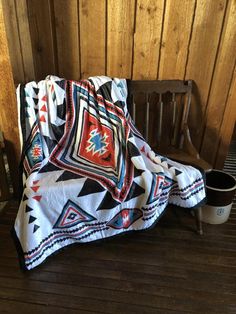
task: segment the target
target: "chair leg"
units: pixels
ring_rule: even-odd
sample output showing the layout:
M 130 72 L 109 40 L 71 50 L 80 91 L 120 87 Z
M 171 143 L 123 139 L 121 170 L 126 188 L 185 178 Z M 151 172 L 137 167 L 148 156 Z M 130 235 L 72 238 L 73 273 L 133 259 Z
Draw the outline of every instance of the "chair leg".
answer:
M 6 171 L 3 156 L 3 154 L 0 147 L 0 201 L 4 201 L 9 199 L 10 198 L 9 189 L 9 185 L 8 183 Z
M 196 222 L 197 230 L 198 234 L 203 235 L 202 223 L 201 221 L 202 209 L 203 208 L 199 207 L 194 210 L 194 211 Z

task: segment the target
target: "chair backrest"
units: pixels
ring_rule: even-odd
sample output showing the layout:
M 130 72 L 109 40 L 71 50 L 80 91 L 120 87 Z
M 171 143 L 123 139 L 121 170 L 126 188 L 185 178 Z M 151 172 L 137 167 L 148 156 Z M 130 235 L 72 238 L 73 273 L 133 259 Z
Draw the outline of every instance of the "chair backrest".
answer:
M 146 139 L 153 147 L 157 147 L 164 151 L 167 146 L 181 147 L 181 135 L 185 124 L 187 123 L 191 99 L 192 87 L 192 81 L 170 80 L 163 80 L 147 81 L 141 80 L 137 81 L 128 80 L 128 107 L 132 117 L 138 128 Z

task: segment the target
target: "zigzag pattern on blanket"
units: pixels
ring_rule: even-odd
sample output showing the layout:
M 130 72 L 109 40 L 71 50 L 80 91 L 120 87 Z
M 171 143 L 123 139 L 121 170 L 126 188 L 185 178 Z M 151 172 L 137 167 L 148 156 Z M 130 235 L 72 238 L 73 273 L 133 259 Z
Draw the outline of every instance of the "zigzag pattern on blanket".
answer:
M 193 167 L 182 165 L 153 152 L 134 125 L 127 109 L 127 88 L 125 79 L 112 79 L 108 77 L 96 77 L 76 82 L 50 76 L 38 83 L 34 82 L 19 86 L 17 91 L 20 116 L 20 128 L 22 132 L 22 147 L 24 191 L 15 223 L 15 232 L 21 247 L 21 259 L 26 269 L 31 269 L 40 264 L 50 255 L 60 249 L 73 243 L 93 241 L 133 230 L 147 229 L 155 223 L 163 212 L 168 202 L 185 207 L 193 207 L 205 199 L 205 189 L 201 172 Z

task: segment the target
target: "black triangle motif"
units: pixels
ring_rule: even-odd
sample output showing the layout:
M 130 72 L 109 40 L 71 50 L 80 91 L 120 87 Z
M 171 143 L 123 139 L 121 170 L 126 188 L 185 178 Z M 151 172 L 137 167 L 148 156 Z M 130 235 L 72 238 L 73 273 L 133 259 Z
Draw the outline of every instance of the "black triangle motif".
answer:
M 132 142 L 128 141 L 128 145 L 127 143 L 129 153 L 131 157 L 136 157 L 141 155 L 139 150 Z
M 173 167 L 173 166 L 167 163 L 168 170 L 169 169 Z
M 33 98 L 35 105 L 37 105 L 39 100 L 38 98 Z
M 139 176 L 141 176 L 141 174 L 146 170 L 141 170 L 134 167 L 134 176 L 133 174 L 134 178 L 135 178 Z
M 39 110 L 37 108 L 33 109 L 35 110 L 35 114 L 37 115 Z
M 35 224 L 33 229 L 33 233 L 35 233 L 40 227 L 39 226 Z
M 110 161 L 111 159 L 111 154 L 109 154 L 106 158 L 102 158 L 102 160 L 106 161 Z
M 134 182 L 133 182 L 129 192 L 125 200 L 126 201 L 127 201 L 140 195 L 144 193 L 145 193 L 145 189 L 144 189 L 136 183 Z
M 65 84 L 66 80 L 57 80 L 59 81 L 55 81 L 55 82 L 58 86 L 64 90 L 65 90 Z
M 39 88 L 37 88 L 33 87 L 33 89 L 36 95 L 38 95 L 39 91 Z
M 121 203 L 113 199 L 110 193 L 108 192 L 107 192 L 104 197 L 97 210 L 104 210 L 111 209 L 120 204 Z
M 104 99 L 109 101 L 112 102 L 113 102 L 111 95 L 112 83 L 112 81 L 107 81 L 109 82 L 106 82 L 102 85 L 101 85 L 97 91 L 97 95 L 98 94 L 102 95 Z
M 175 176 L 177 176 L 181 174 L 182 174 L 182 172 L 176 169 L 175 170 Z
M 51 123 L 51 125 L 50 125 L 53 131 L 53 133 L 57 141 L 59 141 L 63 135 L 64 133 L 65 124 L 59 125 L 61 126 L 55 125 Z
M 124 107 L 124 102 L 122 101 L 117 101 L 113 104 L 121 108 L 122 110 Z
M 38 218 L 35 217 L 30 215 L 29 220 L 28 224 L 29 222 L 29 224 L 33 222 Z
M 22 201 L 28 200 L 28 196 L 27 198 L 26 194 L 24 194 Z
M 45 165 L 45 166 L 40 169 L 38 173 L 52 172 L 53 171 L 64 170 L 60 168 L 49 162 Z
M 161 158 L 160 157 L 161 163 L 165 161 L 166 161 L 168 160 L 164 157 L 162 157 Z
M 51 153 L 57 144 L 57 143 L 56 141 L 51 139 L 47 136 L 43 136 L 44 139 L 48 148 L 49 152 L 50 153 Z
M 66 112 L 66 104 L 64 103 L 60 105 L 57 105 L 57 115 L 60 119 L 65 120 Z
M 90 194 L 101 192 L 105 191 L 105 188 L 104 188 L 97 182 L 93 180 L 89 179 L 87 179 L 84 184 L 79 194 L 78 193 L 78 197 L 84 196 Z
M 25 212 L 29 212 L 34 210 L 33 209 L 27 205 L 26 206 Z
M 69 171 L 64 171 L 61 175 L 56 181 L 57 182 L 70 180 L 75 179 L 79 179 L 84 177 L 82 176 Z

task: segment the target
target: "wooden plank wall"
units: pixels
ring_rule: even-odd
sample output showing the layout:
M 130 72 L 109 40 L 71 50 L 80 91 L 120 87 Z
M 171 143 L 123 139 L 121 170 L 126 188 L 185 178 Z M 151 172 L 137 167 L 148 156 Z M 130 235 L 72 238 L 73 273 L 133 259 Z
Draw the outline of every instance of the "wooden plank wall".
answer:
M 8 156 L 10 173 L 12 178 L 14 178 L 13 185 L 16 197 L 17 196 L 18 176 L 18 166 L 20 158 L 20 152 L 18 131 L 16 99 L 15 94 L 14 83 L 12 74 L 12 70 L 10 62 L 8 46 L 3 16 L 2 4 L 0 1 L 0 128 L 3 133 L 5 142 L 5 149 Z M 1 177 L 5 174 L 1 173 Z M 5 178 L 0 178 L 0 180 Z
M 235 121 L 236 101 L 235 89 L 236 35 L 236 0 L 27 0 L 2 0 L 8 44 L 15 83 L 23 82 L 34 79 L 39 80 L 52 73 L 72 79 L 77 79 L 94 75 L 106 75 L 138 79 L 191 79 L 195 80 L 194 95 L 189 120 L 193 141 L 205 159 L 221 169 L 225 157 Z

